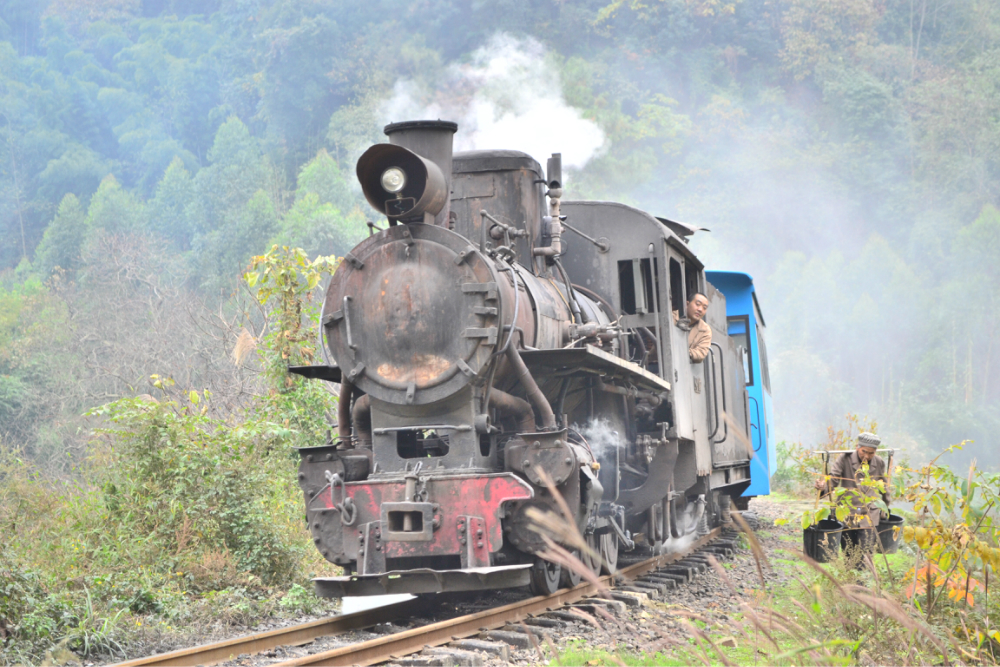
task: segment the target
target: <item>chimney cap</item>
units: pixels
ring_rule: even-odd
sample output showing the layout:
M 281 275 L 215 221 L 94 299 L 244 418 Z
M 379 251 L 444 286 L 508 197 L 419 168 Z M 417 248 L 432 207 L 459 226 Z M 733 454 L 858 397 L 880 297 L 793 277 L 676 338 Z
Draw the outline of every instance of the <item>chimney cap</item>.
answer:
M 457 132 L 458 124 L 452 121 L 436 120 L 415 120 L 388 124 L 384 128 L 384 134 L 388 136 L 396 132 L 422 129 L 446 131 Z

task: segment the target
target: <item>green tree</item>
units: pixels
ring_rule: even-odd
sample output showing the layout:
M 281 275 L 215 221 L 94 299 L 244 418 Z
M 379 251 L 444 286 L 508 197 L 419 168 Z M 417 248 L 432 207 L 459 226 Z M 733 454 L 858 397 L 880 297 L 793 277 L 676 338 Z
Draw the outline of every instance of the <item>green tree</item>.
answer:
M 137 196 L 125 190 L 113 175 L 109 175 L 102 182 L 91 200 L 87 213 L 86 228 L 96 230 L 101 229 L 108 233 L 129 232 L 133 233 L 145 231 L 149 228 L 144 204 Z
M 275 242 L 293 247 L 303 248 L 309 255 L 332 255 L 343 256 L 362 238 L 365 231 L 365 218 L 358 208 L 354 208 L 346 216 L 331 203 L 321 203 L 319 196 L 312 192 L 308 192 L 303 196 L 298 198 L 290 210 L 283 216 Z
M 71 193 L 65 196 L 59 206 L 56 216 L 46 229 L 42 240 L 35 250 L 35 268 L 42 276 L 48 276 L 58 267 L 72 272 L 79 268 L 82 247 L 87 235 L 86 215 L 77 197 Z
M 155 195 L 150 204 L 150 221 L 152 230 L 169 239 L 181 249 L 188 249 L 195 229 L 187 211 L 195 194 L 193 179 L 180 158 L 174 157 L 156 188 Z

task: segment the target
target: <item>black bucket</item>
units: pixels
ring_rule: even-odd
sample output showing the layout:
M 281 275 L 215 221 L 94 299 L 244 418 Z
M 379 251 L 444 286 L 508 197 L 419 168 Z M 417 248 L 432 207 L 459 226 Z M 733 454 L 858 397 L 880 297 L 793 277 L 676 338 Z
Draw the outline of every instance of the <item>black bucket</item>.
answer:
M 836 557 L 839 553 L 844 524 L 834 519 L 823 519 L 816 524 L 807 528 L 803 532 L 803 546 L 805 554 L 817 562 L 825 563 Z
M 871 528 L 852 528 L 844 531 L 842 544 L 845 551 L 850 548 L 859 548 L 866 554 L 871 554 L 876 551 L 876 547 L 875 543 L 876 537 L 875 531 Z
M 903 517 L 891 513 L 887 519 L 881 519 L 877 528 L 882 552 L 889 554 L 897 552 L 902 535 L 902 526 L 904 522 Z M 895 530 L 898 526 L 899 530 Z

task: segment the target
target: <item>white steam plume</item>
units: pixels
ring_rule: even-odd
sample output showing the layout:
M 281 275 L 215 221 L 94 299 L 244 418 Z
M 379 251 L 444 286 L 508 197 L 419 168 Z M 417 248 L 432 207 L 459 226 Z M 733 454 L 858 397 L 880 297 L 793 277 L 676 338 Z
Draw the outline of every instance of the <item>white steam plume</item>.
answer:
M 570 427 L 584 438 L 592 454 L 598 459 L 610 457 L 611 453 L 614 449 L 625 450 L 625 442 L 621 435 L 611 425 L 610 420 L 603 418 L 590 418 L 585 426 L 574 424 Z
M 425 119 L 454 120 L 460 125 L 455 140 L 455 151 L 502 148 L 524 151 L 544 164 L 550 153 L 561 152 L 563 165 L 570 168 L 580 168 L 605 148 L 605 135 L 596 123 L 582 117 L 580 111 L 568 105 L 562 95 L 558 71 L 546 56 L 545 46 L 530 38 L 520 39 L 499 32 L 484 46 L 474 51 L 470 63 L 450 65 L 446 74 L 446 83 L 434 91 L 425 90 L 409 79 L 396 82 L 393 95 L 380 109 L 384 122 Z

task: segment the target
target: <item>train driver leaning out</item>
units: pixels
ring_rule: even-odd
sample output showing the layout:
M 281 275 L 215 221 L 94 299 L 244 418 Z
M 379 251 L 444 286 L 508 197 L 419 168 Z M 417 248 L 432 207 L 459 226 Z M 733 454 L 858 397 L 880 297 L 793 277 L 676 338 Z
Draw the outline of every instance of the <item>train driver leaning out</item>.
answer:
M 861 433 L 857 439 L 857 447 L 855 451 L 842 454 L 834 461 L 830 470 L 829 481 L 823 478 L 816 481 L 815 487 L 825 495 L 832 494 L 835 487 L 840 486 L 848 490 L 845 495 L 852 508 L 848 523 L 848 528 L 855 529 L 876 529 L 880 522 L 882 512 L 866 499 L 881 497 L 888 508 L 891 499 L 889 492 L 886 461 L 875 453 L 881 442 L 879 437 L 871 433 Z M 877 487 L 864 483 L 863 464 L 868 464 L 868 475 L 871 481 L 882 481 L 885 491 L 880 491 Z M 875 534 L 864 536 L 870 547 Z M 874 534 L 873 530 L 864 530 Z
M 702 362 L 708 354 L 712 343 L 712 333 L 711 328 L 704 320 L 709 304 L 708 296 L 696 291 L 687 305 L 685 318 L 679 318 L 678 310 L 673 311 L 674 320 L 678 327 L 688 332 L 689 357 L 692 363 Z

